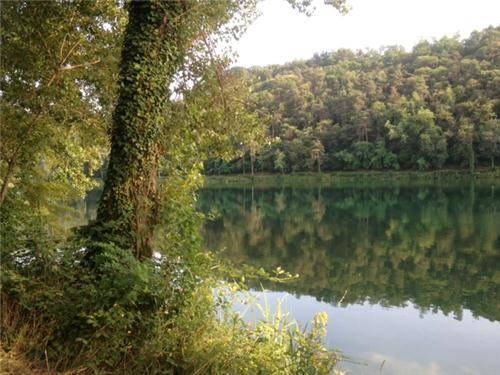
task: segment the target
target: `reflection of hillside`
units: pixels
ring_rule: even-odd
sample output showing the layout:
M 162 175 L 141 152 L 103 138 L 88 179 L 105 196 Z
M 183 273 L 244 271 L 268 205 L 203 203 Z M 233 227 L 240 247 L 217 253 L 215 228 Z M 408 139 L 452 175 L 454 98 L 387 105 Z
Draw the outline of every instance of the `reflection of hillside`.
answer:
M 500 200 L 493 188 L 449 188 L 343 189 L 272 189 L 264 190 L 238 189 L 204 190 L 201 195 L 201 209 L 213 213 L 216 218 L 206 223 L 204 233 L 206 247 L 214 249 L 226 248 L 226 254 L 237 263 L 246 263 L 269 268 L 279 266 L 302 276 L 295 284 L 267 286 L 271 288 L 311 295 L 328 302 L 335 302 L 348 290 L 344 303 L 357 303 L 363 300 L 397 307 L 411 301 L 424 311 L 439 310 L 460 316 L 463 307 L 469 309 L 475 314 L 494 320 L 500 320 L 499 287 L 500 283 Z

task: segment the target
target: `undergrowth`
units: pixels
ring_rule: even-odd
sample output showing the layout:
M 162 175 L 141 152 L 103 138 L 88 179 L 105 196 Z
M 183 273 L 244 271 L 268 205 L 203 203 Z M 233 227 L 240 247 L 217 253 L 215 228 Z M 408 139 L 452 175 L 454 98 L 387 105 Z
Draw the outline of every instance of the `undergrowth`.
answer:
M 10 368 L 21 363 L 33 373 L 54 372 L 72 374 L 332 374 L 338 355 L 324 346 L 326 315 L 317 315 L 308 331 L 280 315 L 270 315 L 250 326 L 231 308 L 233 300 L 244 287 L 244 275 L 250 276 L 251 271 L 232 271 L 211 254 L 199 251 L 198 241 L 193 238 L 191 248 L 183 251 L 166 245 L 149 261 L 138 261 L 130 250 L 120 248 L 110 243 L 91 243 L 97 249 L 90 266 L 86 260 L 88 239 L 75 235 L 61 241 L 34 216 L 14 235 L 2 236 L 1 362 Z M 2 216 L 2 231 L 15 228 Z M 17 362 L 12 358 L 22 358 Z

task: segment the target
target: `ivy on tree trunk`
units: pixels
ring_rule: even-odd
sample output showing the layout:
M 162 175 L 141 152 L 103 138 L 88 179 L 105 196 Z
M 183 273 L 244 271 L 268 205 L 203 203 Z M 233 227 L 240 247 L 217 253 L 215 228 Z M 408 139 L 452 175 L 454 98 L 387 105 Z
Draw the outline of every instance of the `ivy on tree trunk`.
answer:
M 191 2 L 182 1 L 156 1 L 129 2 L 129 21 L 125 34 L 120 69 L 120 82 L 117 103 L 114 114 L 111 132 L 111 150 L 107 175 L 94 226 L 97 241 L 110 241 L 133 250 L 138 258 L 149 258 L 152 254 L 152 242 L 159 202 L 158 191 L 159 160 L 162 155 L 160 143 L 170 93 L 169 88 L 175 73 L 182 63 L 184 58 L 185 44 L 188 38 L 183 22 L 182 15 L 188 13 Z

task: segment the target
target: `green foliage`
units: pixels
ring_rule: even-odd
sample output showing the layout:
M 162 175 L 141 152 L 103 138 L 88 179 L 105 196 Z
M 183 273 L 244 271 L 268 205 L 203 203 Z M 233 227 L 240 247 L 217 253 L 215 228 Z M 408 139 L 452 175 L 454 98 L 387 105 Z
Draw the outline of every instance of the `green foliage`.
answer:
M 239 152 L 250 153 L 252 169 L 262 136 L 259 118 L 247 110 L 254 104 L 238 81 L 246 76 L 226 73 L 226 55 L 214 56 L 216 43 L 240 36 L 255 13 L 256 1 L 155 1 L 126 3 L 129 14 L 117 80 L 117 48 L 120 44 L 125 17 L 122 5 L 107 1 L 52 2 L 42 5 L 24 1 L 2 4 L 2 60 L 1 69 L 2 97 L 1 191 L 2 219 L 2 348 L 24 354 L 40 367 L 90 373 L 160 373 L 165 374 L 244 373 L 327 374 L 338 359 L 322 345 L 325 317 L 317 317 L 310 332 L 273 326 L 271 321 L 251 328 L 227 309 L 227 303 L 218 304 L 212 297 L 221 275 L 213 271 L 221 267 L 200 250 L 198 230 L 199 216 L 194 213 L 195 190 L 200 184 L 201 161 L 215 148 L 217 157 L 227 158 Z M 55 231 L 49 216 L 56 213 L 55 223 L 67 218 L 54 208 L 95 186 L 92 176 L 102 164 L 108 143 L 109 124 L 111 149 L 103 193 L 95 223 L 67 238 L 66 227 Z M 289 1 L 303 11 L 310 9 L 310 1 Z M 119 90 L 112 119 L 110 113 L 115 101 L 115 83 Z M 333 7 L 343 8 L 345 1 L 333 1 Z M 321 147 L 314 155 L 320 167 Z M 242 123 L 240 129 L 232 131 L 234 121 Z M 173 89 L 179 98 L 172 99 L 172 84 L 180 85 Z M 217 316 L 223 307 L 226 314 Z
M 267 314 L 263 320 L 257 322 L 252 326 L 248 326 L 239 315 L 227 309 L 238 289 L 229 284 L 219 286 L 218 297 L 214 300 L 212 289 L 198 288 L 183 313 L 176 321 L 176 325 L 167 330 L 168 336 L 161 332 L 157 340 L 167 347 L 182 345 L 182 354 L 174 352 L 169 361 L 177 362 L 180 373 L 191 374 L 279 374 L 330 374 L 337 357 L 336 353 L 326 350 L 322 342 L 325 332 L 326 321 L 324 315 L 318 316 L 309 331 L 303 331 L 295 323 L 279 313 L 275 315 Z M 218 309 L 218 314 L 213 310 L 214 302 Z M 228 289 L 225 293 L 224 288 Z
M 132 356 L 139 360 L 139 350 L 155 326 L 155 317 L 161 313 L 167 314 L 167 309 L 180 303 L 174 299 L 183 295 L 176 289 L 183 282 L 175 278 L 167 266 L 160 268 L 152 262 L 139 262 L 130 252 L 108 244 L 97 244 L 105 250 L 94 257 L 92 271 L 85 266 L 84 250 L 75 251 L 76 243 L 67 244 L 67 248 L 55 248 L 53 243 L 46 244 L 50 246 L 37 251 L 28 249 L 3 257 L 2 283 L 4 303 L 18 306 L 17 315 L 5 319 L 15 319 L 16 324 L 7 329 L 3 320 L 2 341 L 6 348 L 30 352 L 33 358 L 42 360 L 45 355 L 58 360 L 51 366 L 63 368 L 84 364 L 87 368 L 112 370 Z M 39 339 L 32 337 L 28 342 L 16 343 L 18 333 L 35 324 L 40 327 L 34 334 L 42 335 Z
M 397 170 L 399 169 L 399 165 L 397 156 L 393 153 L 387 150 L 384 140 L 380 140 L 375 143 L 371 156 L 370 163 L 370 168 L 378 170 L 383 169 L 388 169 Z
M 0 206 L 11 189 L 22 193 L 35 191 L 66 199 L 84 195 L 95 183 L 92 179 L 93 172 L 100 167 L 107 151 L 106 128 L 110 121 L 111 107 L 113 103 L 117 72 L 117 58 L 124 18 L 124 11 L 112 3 L 105 1 L 48 2 L 43 5 L 29 1 L 16 1 L 2 4 L 2 19 L 0 31 L 2 40 L 2 57 L 0 66 L 1 104 L 0 184 L 1 188 Z
M 304 331 L 295 323 L 279 315 L 271 316 L 253 326 L 247 325 L 240 316 L 231 310 L 232 301 L 241 289 L 241 282 L 220 283 L 220 276 L 230 271 L 210 255 L 194 251 L 190 252 L 184 247 L 182 257 L 171 246 L 163 249 L 163 255 L 147 261 L 140 261 L 127 249 L 122 249 L 110 244 L 93 244 L 103 248 L 92 259 L 92 270 L 86 264 L 85 250 L 77 250 L 81 245 L 76 241 L 57 246 L 45 232 L 46 242 L 36 243 L 38 247 L 3 254 L 2 283 L 2 345 L 6 350 L 25 353 L 43 368 L 48 357 L 50 368 L 64 371 L 78 369 L 87 373 L 111 373 L 214 374 L 276 374 L 329 374 L 338 357 L 334 352 L 326 349 L 323 343 L 326 322 L 324 316 L 318 316 L 310 330 Z M 276 279 L 284 278 L 281 270 Z M 40 253 L 37 249 L 41 245 L 45 246 Z M 214 275 L 213 269 L 221 270 Z M 218 291 L 215 299 L 213 289 Z M 266 276 L 258 271 L 259 276 Z
M 258 156 L 262 161 L 256 171 L 270 172 L 274 170 L 273 159 L 278 150 L 285 153 L 286 171 L 314 171 L 318 165 L 312 159 L 319 141 L 324 149 L 324 159 L 321 164 L 323 170 L 390 169 L 440 169 L 446 167 L 468 167 L 472 172 L 475 165 L 494 165 L 500 156 L 498 148 L 500 105 L 498 96 L 499 62 L 491 51 L 496 49 L 500 35 L 500 27 L 490 27 L 482 31 L 472 33 L 468 39 L 444 38 L 431 43 L 423 41 L 407 52 L 398 47 L 388 47 L 383 52 L 342 50 L 315 55 L 312 59 L 285 64 L 239 70 L 254 78 L 252 93 L 258 112 L 268 116 L 268 136 L 279 138 L 280 142 L 270 145 L 260 144 Z M 210 159 L 205 166 L 205 172 L 210 174 L 243 172 L 237 159 L 227 163 L 218 163 Z
M 284 152 L 278 150 L 275 155 L 274 164 L 274 166 L 275 170 L 279 170 L 282 173 L 284 173 L 286 167 L 285 156 Z
M 234 155 L 234 147 L 248 134 L 251 143 L 259 128 L 255 125 L 256 117 L 248 112 L 245 97 L 247 89 L 235 75 L 226 74 L 225 67 L 229 61 L 225 53 L 216 54 L 216 47 L 221 41 L 225 43 L 239 36 L 255 13 L 255 1 L 169 2 L 168 1 L 128 2 L 129 20 L 124 36 L 118 97 L 111 129 L 111 151 L 105 184 L 95 223 L 89 229 L 95 241 L 117 241 L 121 247 L 128 247 L 140 258 L 150 258 L 153 252 L 154 230 L 160 221 L 162 200 L 176 197 L 163 195 L 169 188 L 163 186 L 159 176 L 164 175 L 175 180 L 182 172 L 187 179 L 196 174 L 209 151 L 218 156 Z M 236 121 L 242 124 L 239 130 L 231 131 L 227 125 Z

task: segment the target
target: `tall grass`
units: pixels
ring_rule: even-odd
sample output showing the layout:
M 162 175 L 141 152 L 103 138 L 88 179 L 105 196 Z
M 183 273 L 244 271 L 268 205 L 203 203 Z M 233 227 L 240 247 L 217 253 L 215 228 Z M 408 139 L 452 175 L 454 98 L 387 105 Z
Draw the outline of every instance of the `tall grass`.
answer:
M 69 266 L 75 261 L 67 263 L 56 257 L 45 259 L 43 265 L 36 268 L 19 270 L 12 268 L 3 273 L 2 314 L 2 362 L 9 358 L 24 358 L 18 361 L 34 371 L 83 374 L 113 373 L 122 374 L 331 374 L 340 356 L 323 345 L 326 331 L 326 315 L 319 314 L 308 329 L 302 328 L 278 307 L 277 313 L 271 313 L 269 306 L 261 307 L 263 318 L 249 325 L 232 307 L 232 302 L 241 290 L 241 283 L 221 281 L 217 274 L 207 273 L 203 278 L 190 272 L 181 272 L 186 279 L 178 279 L 179 268 L 186 270 L 187 264 L 164 265 L 160 267 L 158 263 L 144 264 L 122 254 L 120 249 L 108 249 L 108 253 L 100 266 L 99 277 L 81 276 L 82 268 Z M 211 270 L 216 266 L 211 258 L 200 254 L 198 259 Z M 226 291 L 222 298 L 213 293 L 214 289 Z

